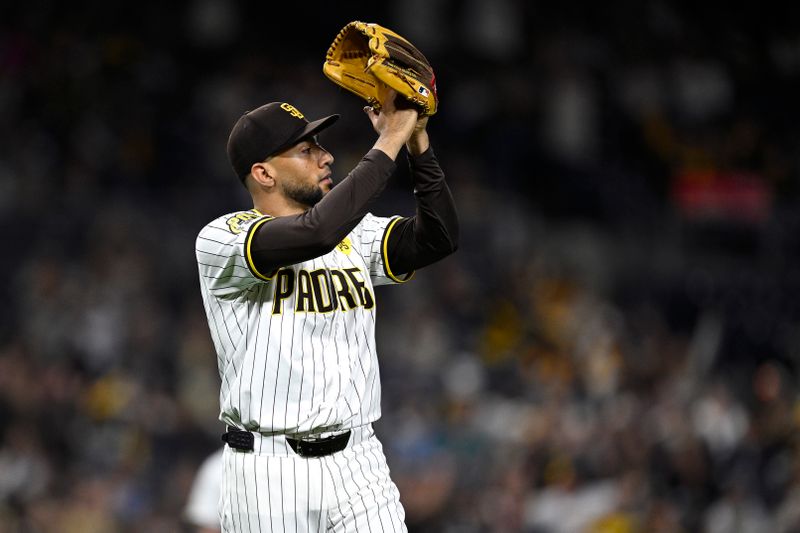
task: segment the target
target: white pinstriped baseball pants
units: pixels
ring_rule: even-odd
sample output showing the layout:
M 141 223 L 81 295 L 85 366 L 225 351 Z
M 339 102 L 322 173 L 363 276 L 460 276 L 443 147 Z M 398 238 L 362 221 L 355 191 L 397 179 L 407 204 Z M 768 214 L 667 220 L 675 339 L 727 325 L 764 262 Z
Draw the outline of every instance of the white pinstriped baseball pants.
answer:
M 255 452 L 234 451 L 226 445 L 223 454 L 223 471 L 220 506 L 222 533 L 288 532 L 306 533 L 317 532 L 356 533 L 408 532 L 404 522 L 404 510 L 399 500 L 399 492 L 390 475 L 381 444 L 374 435 L 371 426 L 354 429 L 348 446 L 342 451 L 320 458 L 307 458 L 296 455 L 281 436 L 256 438 Z

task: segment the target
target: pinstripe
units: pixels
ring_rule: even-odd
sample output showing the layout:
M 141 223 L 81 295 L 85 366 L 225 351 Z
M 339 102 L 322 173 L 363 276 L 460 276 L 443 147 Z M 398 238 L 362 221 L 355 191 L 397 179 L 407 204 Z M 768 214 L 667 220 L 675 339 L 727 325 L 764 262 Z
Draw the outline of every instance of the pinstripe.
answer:
M 294 480 L 294 509 L 299 510 L 298 500 L 297 502 L 298 491 L 296 482 L 297 480 L 297 470 L 296 472 L 297 461 L 292 461 L 293 471 L 293 475 L 292 479 Z M 298 529 L 298 520 L 296 519 L 292 521 L 294 521 L 295 527 L 295 533 L 297 533 Z
M 362 372 L 364 372 L 364 393 L 368 400 L 368 410 L 372 412 L 374 398 L 372 393 L 372 389 L 379 370 L 376 368 L 369 373 L 369 378 L 363 367 L 363 363 L 361 363 L 361 357 L 359 361 L 362 365 Z M 377 361 L 377 354 L 374 350 L 374 346 L 369 343 L 369 336 L 366 329 L 365 321 L 369 320 L 369 316 L 370 316 L 374 317 L 374 313 L 366 313 L 368 316 L 364 321 L 361 321 L 362 328 L 362 332 L 364 336 L 364 343 L 367 351 L 371 356 L 367 358 L 367 362 Z
M 229 246 L 235 246 L 234 244 L 216 240 L 205 236 L 200 235 L 198 238 L 205 241 L 213 242 L 220 245 Z
M 325 377 L 327 374 L 327 369 L 326 358 L 324 358 L 324 349 L 321 349 L 322 354 L 321 359 L 322 358 L 321 362 L 323 371 L 322 396 L 322 402 L 324 403 L 327 396 L 326 392 L 327 388 L 327 378 Z M 321 423 L 318 421 L 319 417 L 319 412 L 312 422 L 312 427 L 323 427 L 329 425 L 332 413 L 329 413 L 328 417 Z M 314 345 L 313 338 L 311 342 L 312 350 L 312 354 L 314 354 Z M 324 322 L 321 331 L 324 332 L 326 324 Z M 318 357 L 314 356 L 313 359 L 316 363 Z M 320 348 L 324 348 L 323 344 Z
M 280 478 L 280 484 L 281 488 L 280 492 L 281 502 L 281 507 L 282 527 L 284 532 L 286 531 L 285 520 L 285 513 L 282 512 L 285 509 L 284 496 L 286 486 L 285 485 L 283 479 L 283 465 L 281 461 L 278 461 L 279 470 Z
M 387 479 L 387 481 L 384 485 L 384 491 L 388 491 L 387 501 L 394 503 L 396 497 L 399 504 L 399 499 L 396 487 L 390 478 L 390 474 L 383 453 L 377 448 L 371 448 L 370 452 L 375 459 L 375 465 L 376 471 L 381 472 Z M 389 507 L 390 512 L 393 512 L 397 520 L 395 524 L 404 524 L 404 519 L 399 514 L 399 509 L 398 505 L 391 504 Z
M 364 489 L 369 489 L 369 486 L 364 475 L 362 470 L 361 475 L 363 479 L 363 483 L 359 483 L 356 474 L 352 467 L 353 460 L 345 462 L 351 475 L 351 479 L 353 479 L 356 484 L 358 496 L 364 509 L 364 515 L 368 530 L 371 533 L 372 529 L 370 523 L 370 519 L 369 508 L 366 503 L 364 497 Z M 357 456 L 354 456 L 354 460 L 357 461 Z
M 249 353 L 250 341 L 251 337 L 250 333 L 251 325 L 250 321 L 252 304 L 248 299 L 242 298 L 240 304 L 244 309 L 246 316 L 245 324 L 246 332 L 244 336 L 245 354 Z M 257 343 L 257 333 L 255 340 Z M 231 311 L 236 312 L 235 308 Z M 240 331 L 241 333 L 241 326 Z
M 322 402 L 325 403 L 327 396 L 327 374 L 328 376 L 327 360 L 324 356 L 325 352 L 324 345 L 321 338 L 324 334 L 328 321 L 323 321 L 320 331 L 320 355 L 316 354 L 314 342 L 316 329 L 319 321 L 315 321 L 312 328 L 311 353 L 314 366 L 314 371 L 316 374 L 316 364 L 318 359 L 321 359 L 323 379 L 321 384 L 322 388 Z M 312 405 L 315 394 L 314 388 L 312 386 Z M 318 416 L 315 417 L 314 424 L 316 425 Z M 325 423 L 330 422 L 327 419 Z M 331 329 L 333 326 L 331 323 Z
M 335 495 L 328 505 L 337 511 L 329 519 L 334 521 L 331 526 L 337 531 L 375 532 L 406 532 L 400 513 L 399 503 L 396 498 L 396 488 L 389 478 L 389 474 L 377 440 L 373 436 L 354 449 L 313 461 L 297 458 L 291 461 L 291 470 L 284 469 L 285 458 L 253 455 L 251 461 L 247 461 L 247 454 L 233 453 L 237 483 L 242 489 L 234 493 L 245 495 L 237 499 L 237 508 L 233 518 L 239 522 L 238 528 L 234 522 L 235 531 L 245 532 L 266 531 L 321 531 L 326 521 L 325 491 L 330 489 Z M 270 523 L 262 523 L 259 501 L 262 483 L 266 484 Z M 271 494 L 281 495 L 280 509 L 288 509 L 289 514 L 284 514 L 272 508 Z M 247 481 L 252 480 L 254 486 L 250 487 L 240 481 L 239 471 L 246 473 L 248 468 L 252 468 L 253 476 L 241 479 Z M 319 510 L 312 507 L 312 482 L 318 489 Z M 258 463 L 263 460 L 267 470 L 267 476 L 255 476 Z M 278 478 L 269 473 L 269 464 L 278 465 Z M 291 519 L 291 508 L 306 520 Z M 325 470 L 331 478 L 331 484 L 327 487 L 324 479 Z M 249 508 L 254 500 L 256 512 L 252 513 Z M 306 496 L 305 503 L 301 503 L 301 489 Z M 287 502 L 293 502 L 293 507 L 285 507 Z M 319 529 L 305 529 L 316 525 Z M 249 527 L 243 528 L 246 520 Z M 316 518 L 314 512 L 320 512 Z
M 353 391 L 358 399 L 358 404 L 361 405 L 363 404 L 362 398 L 359 393 L 358 386 L 355 381 L 354 374 L 351 370 L 350 377 L 350 381 L 353 387 Z M 350 337 L 345 337 L 347 343 L 348 349 L 348 353 L 352 353 L 350 346 Z M 363 415 L 361 415 L 359 425 L 363 425 Z M 350 364 L 351 369 L 355 365 L 350 361 L 347 362 Z M 363 367 L 362 372 L 363 374 Z M 352 413 L 352 407 L 351 410 Z
M 327 393 L 328 359 L 325 355 L 325 347 L 324 338 L 326 326 L 329 328 L 328 338 L 333 331 L 334 327 L 333 321 L 323 321 L 319 336 L 320 346 L 320 353 L 318 357 L 312 350 L 313 360 L 315 361 L 320 358 L 323 372 L 322 395 L 322 402 L 325 403 L 328 396 Z M 318 424 L 323 426 L 327 425 L 331 422 L 330 418 L 333 413 L 331 412 L 322 424 Z M 314 421 L 314 425 L 317 425 L 317 416 Z M 337 354 L 337 365 L 338 363 L 338 352 Z M 313 340 L 312 342 L 312 349 L 313 347 Z
M 362 404 L 361 397 L 358 393 L 358 387 L 354 380 L 353 373 L 351 370 L 350 375 L 350 379 L 359 404 L 360 405 Z M 347 345 L 347 353 L 349 354 L 353 353 L 350 344 L 350 340 L 349 336 L 345 336 L 345 340 Z M 363 411 L 359 409 L 359 425 L 363 425 Z M 351 413 L 357 412 L 350 406 L 345 397 L 345 400 Z M 350 257 L 346 256 L 349 263 L 354 266 L 355 265 Z M 344 327 L 347 327 L 346 318 L 342 315 L 342 321 L 345 322 Z M 353 310 L 357 313 L 360 312 L 360 307 Z M 352 364 L 350 360 L 348 360 L 348 365 L 352 368 Z
M 367 390 L 369 379 L 367 373 L 364 368 L 364 364 L 361 357 L 356 358 L 364 380 L 363 392 L 366 399 L 367 397 L 369 402 L 367 405 L 367 409 L 371 411 L 372 405 L 372 399 Z M 377 357 L 372 352 L 369 341 L 365 333 L 365 341 L 364 346 L 366 346 L 366 350 L 370 357 Z M 361 344 L 357 339 L 357 344 L 359 347 L 359 353 L 362 349 Z M 362 414 L 362 426 L 364 422 Z M 362 322 L 362 332 L 363 330 L 363 320 Z M 367 358 L 367 362 L 372 359 Z M 360 399 L 361 403 L 364 402 Z
M 367 390 L 368 383 L 367 374 L 365 371 L 360 357 L 357 357 L 362 374 L 364 377 L 364 390 L 366 394 Z M 372 352 L 370 348 L 369 338 L 367 337 L 365 332 L 365 337 L 367 349 L 369 352 L 370 357 L 375 357 L 377 361 L 377 354 Z M 363 309 L 357 309 L 357 311 L 362 317 L 366 315 L 371 317 L 374 313 Z M 372 412 L 372 398 L 370 394 L 370 403 L 366 407 L 366 412 Z M 348 257 L 350 264 L 354 267 L 358 268 L 360 266 L 355 263 L 353 259 Z M 360 425 L 366 424 L 362 410 L 360 420 Z M 361 346 L 359 342 L 356 353 L 362 353 Z M 359 403 L 363 403 L 361 398 L 359 394 Z M 358 321 L 361 322 L 363 328 L 363 320 Z M 349 346 L 349 337 L 348 339 L 348 348 Z
M 234 526 L 234 530 L 243 531 L 242 527 L 236 528 L 236 516 L 238 515 L 240 527 L 241 525 L 241 517 L 239 491 L 238 470 L 236 467 L 236 454 L 232 454 L 231 463 L 232 461 L 232 469 L 235 481 L 236 488 L 233 492 L 233 498 L 231 502 L 231 509 L 235 501 L 236 506 L 236 512 L 234 513 L 232 508 L 231 511 L 232 521 Z
M 276 377 L 276 382 L 278 381 L 280 370 L 281 355 L 283 344 L 281 343 L 277 356 Z M 273 399 L 272 406 L 272 420 L 275 421 L 275 407 L 277 396 L 278 387 L 274 387 Z M 266 382 L 266 372 L 268 365 L 265 365 L 264 372 L 264 379 Z M 281 325 L 281 331 L 283 324 L 283 316 L 281 313 L 280 317 Z M 273 440 L 273 448 L 272 452 L 275 453 L 275 445 Z M 260 413 L 258 418 L 262 418 Z M 263 409 L 263 401 L 261 406 Z M 264 386 L 262 390 L 266 388 Z M 272 321 L 269 322 L 272 324 Z
M 255 367 L 257 358 L 259 341 L 260 339 L 260 328 L 262 321 L 259 319 L 257 319 L 256 324 L 256 330 L 254 344 L 253 349 L 252 362 L 250 376 L 250 390 L 254 389 L 253 388 L 253 380 L 255 373 Z M 240 385 L 239 396 L 240 406 L 242 403 L 241 398 L 241 394 L 242 390 Z M 249 311 L 250 307 L 248 307 L 248 324 L 250 324 L 250 315 Z M 261 450 L 261 443 L 259 440 L 259 453 Z M 260 293 L 263 289 L 263 286 L 260 286 L 259 291 Z M 271 328 L 271 321 L 269 326 Z
M 213 324 L 213 329 L 211 329 L 212 338 L 218 355 L 218 361 L 223 358 L 224 349 L 221 345 L 221 335 L 219 331 L 219 326 L 210 303 L 207 298 L 203 295 L 204 306 L 209 320 L 209 325 Z
M 307 492 L 306 501 L 306 522 L 310 527 L 311 521 L 311 489 L 310 491 L 311 483 L 311 469 L 306 467 L 306 494 Z M 320 510 L 322 509 L 320 506 Z
M 329 463 L 334 460 L 330 458 L 324 458 L 322 464 L 324 465 L 328 472 L 329 477 L 331 481 L 331 487 L 334 493 L 334 505 L 330 505 L 327 507 L 337 510 L 341 513 L 340 508 L 341 498 L 339 494 L 338 484 L 334 476 Z M 332 520 L 336 517 L 333 516 L 329 517 L 329 527 L 331 528 L 335 525 Z
M 405 532 L 404 517 L 399 514 L 402 509 L 402 505 L 399 498 L 399 491 L 394 483 L 391 479 L 389 469 L 383 454 L 379 454 L 377 449 L 373 448 L 370 452 L 375 459 L 375 465 L 376 471 L 381 472 L 385 479 L 382 484 L 384 488 L 383 491 L 386 495 L 386 501 L 389 502 L 387 514 L 391 517 L 393 513 L 395 518 L 392 522 L 393 531 L 398 531 L 398 523 L 400 527 L 399 531 Z
M 324 502 L 325 502 L 324 498 L 326 493 L 325 486 L 324 472 L 322 468 L 323 464 L 321 460 L 319 463 L 319 482 L 318 486 L 320 487 L 320 503 L 319 510 L 320 508 L 318 527 L 318 531 L 323 531 L 323 523 L 327 521 L 328 515 Z
M 280 318 L 263 311 L 260 319 L 252 313 L 243 313 L 237 320 L 250 320 L 248 335 L 264 336 L 254 320 L 265 319 L 279 328 L 285 341 L 273 340 L 273 332 L 269 331 L 269 340 L 262 346 L 261 338 L 255 351 L 250 343 L 237 347 L 228 316 L 234 316 L 225 310 L 214 312 L 219 338 L 226 337 L 224 346 L 218 346 L 225 358 L 220 358 L 221 369 L 233 362 L 221 375 L 228 391 L 235 383 L 237 396 L 226 398 L 223 413 L 233 406 L 232 400 L 238 401 L 237 414 L 232 420 L 250 424 L 256 422 L 269 430 L 285 427 L 306 431 L 325 419 L 325 426 L 350 418 L 349 427 L 375 421 L 380 412 L 377 357 L 374 346 L 374 312 L 360 308 L 342 310 L 336 301 L 337 309 L 325 315 L 308 313 L 294 324 L 301 339 L 309 338 L 301 347 L 293 336 L 287 335 L 292 324 L 283 315 L 290 311 L 294 299 L 291 295 L 284 303 Z M 380 276 L 381 268 L 366 261 L 379 261 L 380 231 L 388 221 L 369 216 L 350 235 L 353 253 L 345 254 L 336 250 L 317 259 L 291 268 L 294 273 L 300 268 L 317 269 L 335 268 L 339 265 L 350 265 L 362 271 L 365 288 L 375 300 L 371 282 L 382 284 L 390 281 Z M 227 230 L 212 223 L 211 244 L 218 243 L 212 252 L 223 256 L 225 248 L 231 251 L 230 261 L 244 267 L 240 247 L 232 246 L 237 242 L 233 236 L 226 235 Z M 259 302 L 249 290 L 235 305 L 253 304 L 266 311 L 272 301 L 273 284 L 259 282 L 257 286 L 262 295 Z M 216 290 L 230 291 L 225 286 L 243 283 L 249 287 L 250 281 L 231 278 L 223 281 L 212 281 Z M 251 358 L 242 369 L 242 356 L 231 357 L 231 351 L 244 349 Z M 313 416 L 303 416 L 308 412 L 300 409 L 300 405 L 325 405 L 324 409 L 312 410 Z M 345 374 L 331 366 L 333 362 L 350 369 L 348 383 L 344 381 Z M 359 332 L 348 348 L 347 358 L 343 352 L 344 344 L 353 332 Z M 335 284 L 328 270 L 324 284 L 330 292 Z M 321 374 L 311 387 L 308 382 L 309 371 Z M 207 269 L 200 274 L 212 277 L 220 272 L 219 268 Z M 289 359 L 297 361 L 297 369 L 288 369 Z M 276 389 L 286 390 L 286 395 L 278 400 Z M 245 368 L 251 369 L 251 379 L 241 375 Z M 303 349 L 288 359 L 284 354 Z M 257 381 L 254 375 L 260 371 L 263 380 Z M 217 256 L 203 256 L 215 258 L 210 262 L 219 265 Z M 354 291 L 360 290 L 351 285 L 347 290 Z M 337 394 L 337 400 L 331 401 L 331 394 Z M 205 251 L 206 246 L 201 244 L 198 248 Z
M 380 503 L 375 492 L 375 485 L 367 477 L 358 454 L 354 458 L 358 465 L 361 475 L 365 482 L 365 487 L 370 488 L 370 493 L 372 496 L 375 504 L 373 508 L 378 510 L 378 518 L 381 525 L 380 531 L 386 531 L 380 511 L 381 507 Z M 368 468 L 367 471 L 372 473 L 375 481 L 380 481 L 380 476 L 375 471 L 370 468 L 369 460 L 367 457 L 367 464 Z
M 230 274 L 226 277 L 230 278 L 245 279 L 250 279 L 250 277 L 248 276 L 238 276 Z M 216 276 L 212 276 L 202 275 L 202 278 L 207 279 L 215 280 L 219 278 Z
M 288 427 L 288 410 L 290 402 L 292 376 L 291 367 L 288 370 L 288 378 L 286 388 L 286 400 L 284 406 L 284 420 L 283 425 Z M 294 340 L 297 329 L 294 327 L 297 320 L 297 313 L 291 313 L 292 321 L 292 326 L 289 335 L 290 340 L 289 353 L 289 357 L 290 361 L 293 360 L 294 346 Z M 301 321 L 305 321 L 304 317 Z M 299 401 L 298 403 L 298 411 L 299 409 Z
M 229 425 L 260 427 L 262 432 L 301 431 L 332 427 L 352 428 L 373 422 L 380 414 L 380 388 L 378 356 L 374 340 L 377 306 L 374 287 L 395 282 L 386 275 L 380 250 L 390 220 L 367 215 L 348 236 L 349 243 L 315 259 L 281 268 L 285 274 L 266 280 L 259 279 L 248 267 L 242 235 L 230 232 L 224 216 L 208 225 L 197 238 L 196 249 L 201 291 L 221 374 L 221 419 Z M 403 511 L 374 436 L 354 450 L 317 460 L 284 457 L 273 438 L 258 439 L 257 451 L 251 455 L 229 452 L 226 493 L 224 528 L 243 533 L 259 531 L 303 531 L 335 523 L 335 529 L 371 533 L 403 530 Z M 301 317 L 297 312 L 300 270 L 322 272 L 309 287 L 313 304 Z M 322 313 L 319 306 L 329 298 L 334 308 Z M 375 306 L 365 310 L 365 290 Z M 239 225 L 244 234 L 248 222 Z M 260 510 L 266 497 L 265 511 Z
M 380 532 L 389 531 L 384 522 L 384 514 L 389 515 L 391 511 L 390 508 L 394 506 L 392 500 L 384 496 L 386 483 L 383 482 L 380 468 L 372 462 L 368 454 L 372 447 L 369 442 L 364 445 L 364 453 L 360 455 L 366 463 L 367 467 L 365 471 L 360 458 L 356 457 L 358 463 L 368 487 L 370 487 L 370 495 L 372 496 L 374 504 L 374 509 L 377 509 L 378 519 L 380 523 Z M 394 525 L 391 519 L 391 515 L 386 517 L 394 531 Z M 379 487 L 381 487 L 381 493 L 377 492 Z
M 325 464 L 329 471 L 332 481 L 332 485 L 334 489 L 336 502 L 336 508 L 342 516 L 342 520 L 344 520 L 345 514 L 341 509 L 342 505 L 342 500 L 339 494 L 337 479 L 333 474 L 329 465 L 329 461 L 325 461 Z M 350 497 L 346 487 L 342 483 L 342 488 L 344 491 L 347 498 L 346 502 L 349 504 Z M 341 470 L 336 463 L 335 456 L 332 456 L 331 462 L 335 465 L 341 474 Z M 351 507 L 351 514 L 353 514 L 352 511 L 352 504 Z M 339 476 L 341 479 L 341 475 Z
M 241 456 L 242 483 L 244 491 L 244 498 L 243 498 L 245 510 L 245 515 L 247 526 L 248 531 L 252 531 L 251 524 L 251 514 L 249 510 L 249 502 L 247 486 L 247 480 L 245 476 L 245 470 L 244 466 L 245 458 L 245 454 L 236 454 Z M 244 528 L 241 529 L 244 531 Z
M 295 402 L 297 409 L 296 426 L 300 426 L 300 405 L 303 399 L 303 388 L 305 372 L 305 367 L 306 359 L 302 356 L 300 359 L 301 368 L 300 383 L 297 395 L 298 401 Z M 301 329 L 293 329 L 292 339 L 294 339 L 294 335 L 305 331 L 305 327 Z M 300 341 L 301 349 L 301 353 L 305 353 L 304 339 L 301 337 Z M 288 413 L 289 398 L 287 389 L 287 411 Z M 316 326 L 316 321 L 313 321 L 314 327 Z M 287 416 L 287 424 L 288 422 L 288 414 Z M 307 321 L 307 318 L 303 319 Z
M 202 262 L 198 261 L 198 265 L 205 266 L 212 268 L 217 268 L 225 270 L 225 269 L 242 268 L 246 268 L 239 265 L 234 264 L 230 264 L 216 265 Z M 200 252 L 205 254 L 207 252 Z M 219 257 L 225 257 L 224 255 Z M 215 255 L 217 254 L 212 254 Z
M 210 330 L 213 344 L 214 344 L 217 355 L 217 362 L 223 382 L 223 390 L 230 389 L 230 383 L 226 373 L 223 370 L 225 365 L 224 356 L 224 351 L 220 343 L 218 325 L 215 317 L 209 303 L 207 301 L 205 293 L 203 296 L 204 307 L 209 318 L 209 325 L 213 324 L 214 328 Z
M 215 257 L 224 258 L 228 258 L 229 256 L 224 254 L 220 254 L 207 250 L 203 250 L 199 248 L 195 248 L 195 253 L 198 254 L 202 254 Z M 201 263 L 199 264 L 204 264 L 205 266 L 205 263 Z
M 221 319 L 213 308 L 210 311 L 211 320 L 213 321 L 218 341 L 223 350 L 225 350 L 224 345 L 225 345 L 224 336 L 221 331 L 225 330 L 224 324 L 220 325 Z M 234 361 L 223 361 L 223 368 L 226 363 L 228 363 L 235 366 Z
M 378 515 L 382 531 L 388 531 L 383 519 L 383 512 L 384 508 L 392 528 L 393 533 L 397 531 L 397 525 L 395 521 L 391 516 L 393 512 L 398 519 L 396 506 L 389 488 L 390 484 L 385 482 L 382 478 L 384 473 L 380 466 L 380 462 L 375 457 L 378 452 L 371 446 L 365 453 L 364 458 L 367 462 L 369 471 L 375 476 L 375 483 L 370 484 L 373 488 L 372 493 L 379 511 Z M 377 488 L 376 484 L 381 487 L 380 495 L 384 503 L 382 507 L 378 502 L 378 495 L 376 492 Z M 388 471 L 384 474 L 388 477 Z
M 244 335 L 240 322 L 237 315 L 237 310 L 234 304 L 239 302 L 228 301 L 228 304 L 231 309 L 231 314 L 236 318 L 235 323 L 239 331 L 240 337 L 243 337 L 245 341 L 245 346 L 247 345 L 248 335 Z
M 317 357 L 316 357 L 314 345 L 314 335 L 317 329 L 318 321 L 314 321 L 309 339 L 309 344 L 311 353 L 312 371 L 313 377 L 316 378 Z M 316 380 L 312 378 L 311 391 L 311 405 L 315 404 L 314 400 L 316 393 L 314 384 Z M 323 402 L 324 400 L 325 383 L 324 378 L 325 374 L 324 363 L 323 361 Z M 298 407 L 298 416 L 297 425 L 300 426 L 300 411 Z M 313 425 L 316 425 L 316 416 Z M 324 323 L 323 328 L 324 330 Z
M 365 393 L 369 398 L 370 409 L 374 409 L 373 404 L 377 404 L 374 408 L 376 411 L 380 412 L 379 370 L 378 366 L 377 368 L 378 355 L 375 346 L 370 344 L 367 337 L 367 329 L 374 335 L 376 318 L 375 313 L 371 313 L 365 320 L 367 324 L 364 324 L 365 332 L 365 341 L 369 350 L 372 354 L 368 360 L 377 366 L 369 374 L 369 380 L 365 387 Z
M 338 373 L 339 379 L 338 383 L 339 389 L 337 392 L 337 395 L 342 397 L 350 413 L 354 413 L 355 412 L 348 399 L 346 395 L 345 396 L 341 396 L 342 393 L 342 388 L 341 373 Z M 339 344 L 335 342 L 334 347 L 337 357 L 337 365 L 341 367 L 341 361 L 339 353 Z M 349 381 L 352 383 L 352 376 Z M 349 340 L 348 345 L 349 347 Z M 360 397 L 359 402 L 360 404 Z
M 265 479 L 267 485 L 266 489 L 268 504 L 268 508 L 269 528 L 271 531 L 273 527 L 272 520 L 273 522 L 274 513 L 272 509 L 272 477 L 270 474 L 270 462 L 268 458 L 264 460 L 266 472 Z
M 269 320 L 269 323 L 265 343 L 268 350 L 272 336 L 272 330 L 273 320 Z M 264 362 L 264 368 L 262 382 L 262 396 L 263 396 L 265 384 L 266 384 L 266 368 L 267 370 L 269 360 L 267 355 Z M 261 401 L 259 409 L 259 419 L 262 419 L 262 411 L 264 403 Z M 265 450 L 261 449 L 259 450 L 262 452 Z M 274 451 L 274 444 L 273 446 L 273 453 Z M 260 447 L 263 448 L 263 445 Z
M 374 481 L 366 480 L 372 488 L 372 494 L 376 502 L 376 506 L 379 510 L 378 516 L 381 523 L 382 531 L 388 531 L 384 525 L 381 508 L 386 508 L 386 513 L 390 515 L 394 507 L 390 491 L 387 495 L 387 484 L 383 478 L 386 474 L 381 467 L 380 461 L 376 458 L 377 452 L 373 446 L 365 446 L 365 452 L 362 457 L 367 461 L 368 470 L 374 477 Z M 383 506 L 379 503 L 377 490 L 377 486 L 381 486 L 380 496 L 384 503 Z M 396 531 L 394 521 L 388 516 L 392 525 L 392 530 Z M 368 476 L 364 475 L 365 479 Z
M 366 461 L 367 465 L 366 473 L 360 459 L 357 456 L 355 459 L 359 466 L 362 478 L 366 486 L 370 487 L 370 493 L 374 502 L 374 508 L 381 526 L 380 532 L 388 531 L 384 523 L 383 517 L 384 511 L 389 512 L 388 508 L 392 503 L 391 499 L 385 497 L 385 484 L 382 479 L 382 474 L 378 465 L 373 463 L 368 455 L 372 450 L 371 443 L 367 443 L 364 447 L 364 452 L 362 455 Z M 376 492 L 381 486 L 381 493 Z M 379 493 L 381 497 L 379 500 Z
M 230 526 L 228 518 L 229 514 L 230 497 L 229 482 L 230 468 L 229 463 L 230 459 L 230 455 L 227 450 L 223 449 L 223 474 L 220 489 L 220 500 L 218 510 L 222 533 L 228 533 L 230 530 Z
M 220 313 L 224 328 L 227 333 L 232 349 L 235 349 L 235 345 L 225 318 L 225 314 L 222 308 L 220 301 L 216 300 Z
M 338 378 L 337 383 L 338 390 L 337 388 L 335 398 L 342 397 L 342 376 L 341 371 L 337 371 L 339 372 L 335 372 Z M 336 342 L 334 342 L 334 350 L 336 354 L 336 369 L 341 369 L 342 365 L 339 351 L 339 344 Z M 331 331 L 328 336 L 335 333 L 335 323 L 331 323 Z M 345 395 L 344 400 L 347 404 L 347 398 Z M 324 357 L 324 348 L 323 350 L 323 359 Z M 349 404 L 348 405 L 348 409 L 350 409 Z M 326 346 L 323 344 L 323 348 Z
M 323 487 L 325 487 L 325 493 L 329 492 L 325 486 L 325 471 L 327 470 L 328 479 L 330 480 L 330 488 L 333 492 L 333 500 L 328 496 L 327 503 L 323 508 L 327 511 L 325 531 L 332 531 L 334 527 L 334 512 L 338 507 L 338 502 L 339 500 L 338 495 L 331 471 L 328 465 L 329 458 L 323 458 L 320 463 L 322 472 L 322 479 Z M 320 501 L 324 503 L 324 499 Z
M 346 502 L 350 508 L 350 514 L 353 518 L 353 523 L 356 528 L 356 531 L 359 531 L 357 518 L 358 514 L 353 506 L 353 498 L 348 490 L 347 485 L 345 478 L 342 474 L 342 469 L 338 461 L 339 457 L 338 455 L 334 455 L 333 463 L 336 467 L 339 473 L 339 477 L 342 481 L 342 486 L 346 496 L 348 497 Z
M 256 513 L 258 524 L 258 532 L 263 531 L 261 521 L 260 503 L 260 499 L 258 495 L 258 475 L 256 461 L 256 456 L 257 455 L 253 454 L 253 465 L 252 469 L 254 490 L 255 494 L 254 497 L 256 505 Z
M 229 469 L 230 473 L 233 477 L 233 479 L 229 478 L 229 482 L 233 488 L 230 492 L 230 495 L 228 505 L 229 519 L 234 531 L 237 530 L 236 522 L 241 518 L 238 515 L 238 486 L 237 473 L 234 454 L 230 454 L 229 463 Z M 236 504 L 237 508 L 233 508 Z

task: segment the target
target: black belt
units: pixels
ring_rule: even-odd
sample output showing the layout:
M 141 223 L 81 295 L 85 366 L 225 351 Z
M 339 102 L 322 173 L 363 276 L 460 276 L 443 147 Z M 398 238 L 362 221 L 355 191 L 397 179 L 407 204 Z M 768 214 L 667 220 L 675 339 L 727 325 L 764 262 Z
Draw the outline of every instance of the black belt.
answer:
M 329 455 L 344 450 L 348 443 L 351 433 L 349 430 L 343 433 L 323 438 L 301 439 L 297 439 L 286 437 L 287 442 L 294 452 L 303 457 L 320 457 Z M 244 451 L 254 451 L 254 433 L 236 428 L 228 427 L 227 432 L 222 435 L 222 441 L 226 442 L 231 448 Z

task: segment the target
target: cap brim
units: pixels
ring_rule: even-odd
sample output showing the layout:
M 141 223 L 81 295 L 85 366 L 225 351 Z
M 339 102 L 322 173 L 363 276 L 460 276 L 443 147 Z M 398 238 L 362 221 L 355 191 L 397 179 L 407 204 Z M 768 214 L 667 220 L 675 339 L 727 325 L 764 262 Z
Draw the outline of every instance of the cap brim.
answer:
M 316 134 L 330 126 L 339 119 L 339 115 L 335 114 L 309 123 L 301 130 L 294 134 L 281 148 L 273 153 L 279 153 L 300 142 Z
M 266 156 L 269 157 L 280 153 L 300 142 L 316 134 L 330 126 L 338 120 L 341 115 L 335 114 L 309 123 L 301 130 L 300 130 L 293 135 L 282 145 Z
M 312 136 L 329 127 L 339 119 L 340 115 L 335 114 L 312 122 L 310 122 L 296 138 L 296 142 L 306 138 Z

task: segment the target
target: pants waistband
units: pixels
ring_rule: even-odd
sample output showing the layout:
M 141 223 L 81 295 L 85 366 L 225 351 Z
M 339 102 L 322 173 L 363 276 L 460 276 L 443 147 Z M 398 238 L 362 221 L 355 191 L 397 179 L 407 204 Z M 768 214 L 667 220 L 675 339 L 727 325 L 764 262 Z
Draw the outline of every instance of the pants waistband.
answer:
M 223 439 L 234 452 L 243 453 L 252 453 L 279 456 L 289 456 L 308 455 L 302 451 L 309 448 L 313 449 L 319 438 L 329 439 L 344 435 L 349 430 L 350 435 L 343 450 L 365 441 L 375 434 L 371 423 L 363 426 L 337 432 L 327 432 L 321 435 L 314 436 L 306 435 L 266 434 L 255 432 L 246 432 L 242 434 L 237 431 L 233 432 L 232 439 L 225 438 L 232 433 L 223 434 Z M 252 452 L 238 448 L 247 448 L 252 436 Z M 310 447 L 303 445 L 304 441 L 310 443 Z M 239 428 L 227 428 L 232 431 Z M 301 444 L 298 452 L 298 440 Z

